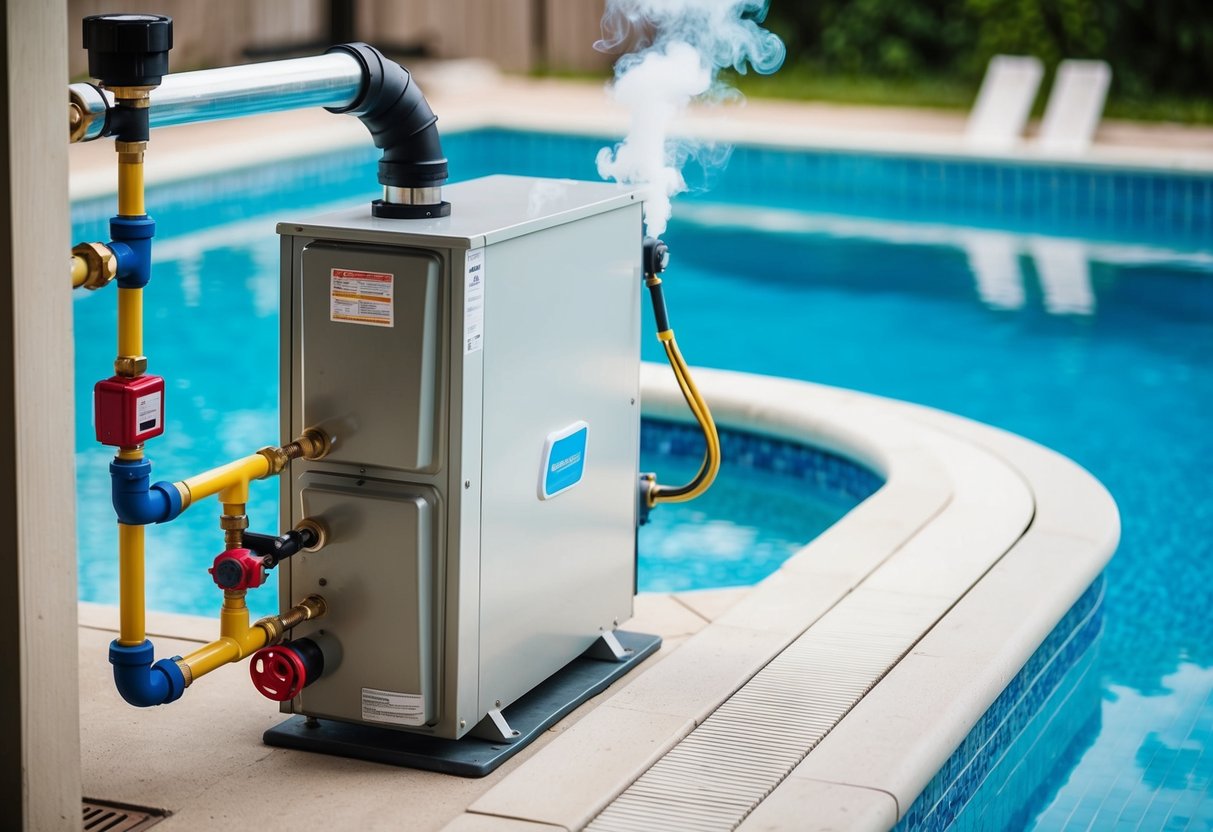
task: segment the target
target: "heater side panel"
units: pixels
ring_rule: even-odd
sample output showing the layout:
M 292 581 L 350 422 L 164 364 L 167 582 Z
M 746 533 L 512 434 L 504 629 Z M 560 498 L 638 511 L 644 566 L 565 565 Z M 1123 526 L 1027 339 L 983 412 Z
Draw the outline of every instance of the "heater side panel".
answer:
M 483 487 L 481 547 L 480 686 L 481 712 L 510 703 L 582 652 L 601 634 L 630 617 L 633 592 L 639 405 L 638 395 L 641 213 L 639 202 L 485 248 Z

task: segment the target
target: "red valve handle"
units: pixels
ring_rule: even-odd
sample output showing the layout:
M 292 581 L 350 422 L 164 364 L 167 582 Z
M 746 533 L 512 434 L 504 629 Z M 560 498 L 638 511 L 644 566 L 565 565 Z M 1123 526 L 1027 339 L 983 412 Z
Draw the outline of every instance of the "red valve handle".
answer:
M 289 647 L 273 646 L 260 649 L 250 659 L 250 674 L 255 688 L 266 698 L 280 702 L 293 699 L 307 683 L 307 670 L 301 657 Z

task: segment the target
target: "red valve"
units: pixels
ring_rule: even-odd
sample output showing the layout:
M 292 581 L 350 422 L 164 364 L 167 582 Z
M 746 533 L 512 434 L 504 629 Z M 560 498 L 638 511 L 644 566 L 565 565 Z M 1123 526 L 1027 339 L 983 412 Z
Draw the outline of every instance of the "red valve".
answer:
M 217 586 L 225 590 L 243 590 L 259 587 L 264 583 L 266 576 L 265 558 L 255 554 L 250 550 L 245 548 L 234 548 L 220 553 L 215 559 L 212 567 L 208 570 Z
M 254 686 L 261 694 L 269 699 L 280 702 L 292 699 L 309 683 L 306 665 L 298 653 L 288 645 L 261 648 L 253 655 L 250 662 L 250 673 Z

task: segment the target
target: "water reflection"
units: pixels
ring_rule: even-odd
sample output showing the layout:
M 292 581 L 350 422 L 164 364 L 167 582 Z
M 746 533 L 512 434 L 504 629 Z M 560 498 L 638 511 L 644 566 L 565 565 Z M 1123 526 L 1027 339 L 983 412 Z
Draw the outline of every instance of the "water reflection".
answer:
M 1062 791 L 1041 811 L 1034 828 L 1043 830 L 1073 827 L 1101 829 L 1122 825 L 1142 829 L 1187 828 L 1209 829 L 1213 824 L 1213 806 L 1203 799 L 1213 788 L 1213 669 L 1185 663 L 1163 679 L 1163 689 L 1150 695 L 1121 685 L 1107 685 L 1101 710 L 1104 724 L 1120 726 L 1136 725 L 1137 731 L 1102 732 L 1073 767 L 1083 773 L 1083 782 L 1099 782 L 1102 787 L 1085 791 Z
M 1048 315 L 1095 315 L 1096 295 L 1092 275 L 1092 262 L 1126 268 L 1162 265 L 1213 272 L 1213 251 L 1176 250 L 1165 247 L 1018 233 L 1000 230 L 810 213 L 783 210 L 698 203 L 681 206 L 678 218 L 687 226 L 771 234 L 819 235 L 838 241 L 868 241 L 893 246 L 946 247 L 960 250 L 965 255 L 977 297 L 990 309 L 1021 310 L 1037 296 Z M 1037 284 L 1034 292 L 1028 289 L 1033 279 Z

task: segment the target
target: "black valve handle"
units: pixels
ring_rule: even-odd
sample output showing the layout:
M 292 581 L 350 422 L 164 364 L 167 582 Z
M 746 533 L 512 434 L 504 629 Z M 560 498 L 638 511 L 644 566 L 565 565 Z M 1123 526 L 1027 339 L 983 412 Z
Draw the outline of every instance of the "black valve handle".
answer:
M 316 546 L 319 542 L 319 537 L 313 529 L 312 528 L 295 529 L 279 536 L 245 532 L 242 537 L 242 546 L 257 554 L 267 558 L 266 567 L 271 568 L 302 550 Z

